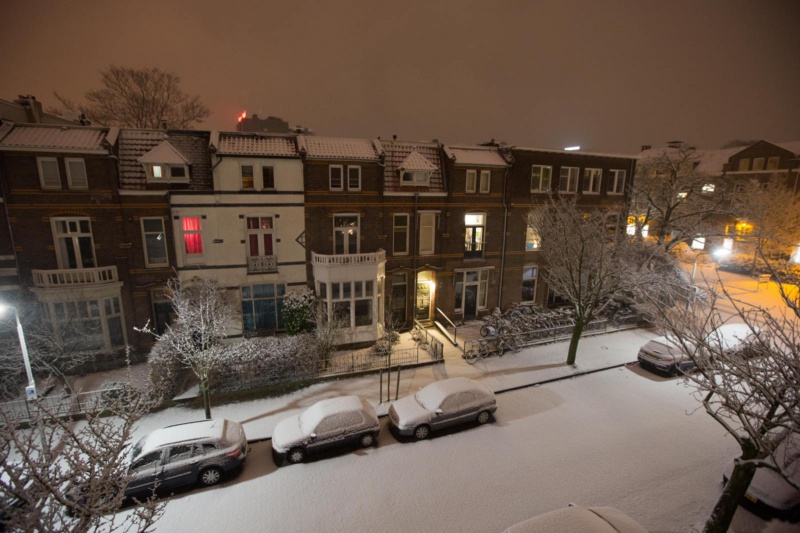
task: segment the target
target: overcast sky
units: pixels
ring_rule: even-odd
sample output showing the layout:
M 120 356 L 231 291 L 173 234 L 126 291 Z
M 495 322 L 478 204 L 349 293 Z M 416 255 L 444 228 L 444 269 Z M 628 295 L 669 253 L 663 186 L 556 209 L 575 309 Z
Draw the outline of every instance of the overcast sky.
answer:
M 187 93 L 198 94 L 213 112 L 202 128 L 232 130 L 239 113 L 280 116 L 292 125 L 303 124 L 321 135 L 429 140 L 435 138 L 451 143 L 477 143 L 493 138 L 521 146 L 556 148 L 579 144 L 586 150 L 633 153 L 643 144 L 659 145 L 671 140 L 682 140 L 713 149 L 732 139 L 800 140 L 800 1 L 599 1 L 595 0 L 519 1 L 378 1 L 349 2 L 255 1 L 59 1 L 4 0 L 0 6 L 0 98 L 11 100 L 22 94 L 33 94 L 47 106 L 54 104 L 54 89 L 74 99 L 98 85 L 98 71 L 107 66 L 156 67 L 177 72 Z

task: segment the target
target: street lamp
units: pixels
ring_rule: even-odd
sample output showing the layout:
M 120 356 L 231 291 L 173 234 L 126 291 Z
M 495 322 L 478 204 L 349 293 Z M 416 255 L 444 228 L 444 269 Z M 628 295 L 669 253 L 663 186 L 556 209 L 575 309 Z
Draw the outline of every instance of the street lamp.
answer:
M 726 256 L 730 254 L 730 250 L 723 248 L 718 248 L 710 253 L 705 251 L 701 251 L 696 257 L 693 264 L 692 272 L 691 277 L 692 281 L 694 280 L 699 257 L 703 255 L 707 255 L 718 258 Z
M 7 304 L 0 303 L 0 314 L 2 314 L 8 309 L 13 311 L 16 321 L 16 326 L 22 353 L 28 381 L 28 385 L 26 388 L 26 398 L 29 400 L 35 400 L 37 396 L 36 393 L 36 388 L 31 366 L 24 334 L 18 311 L 15 307 Z

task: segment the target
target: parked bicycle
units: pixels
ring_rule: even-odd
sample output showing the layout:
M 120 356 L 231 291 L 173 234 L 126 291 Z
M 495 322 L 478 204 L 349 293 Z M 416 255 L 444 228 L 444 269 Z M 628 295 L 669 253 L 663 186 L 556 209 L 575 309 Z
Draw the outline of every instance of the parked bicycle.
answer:
M 485 339 L 477 339 L 477 346 L 473 345 L 470 349 L 465 352 L 464 357 L 469 364 L 474 364 L 479 360 L 494 355 L 502 356 L 506 350 L 519 351 L 519 346 L 515 336 L 507 333 L 500 333 Z

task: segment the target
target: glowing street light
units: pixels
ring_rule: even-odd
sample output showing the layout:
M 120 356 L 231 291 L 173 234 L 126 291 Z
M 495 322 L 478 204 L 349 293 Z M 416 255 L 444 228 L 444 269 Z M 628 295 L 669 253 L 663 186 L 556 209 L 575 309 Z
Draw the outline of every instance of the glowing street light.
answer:
M 580 150 L 581 147 L 579 146 L 571 146 L 563 148 L 566 151 L 575 151 Z
M 699 257 L 703 255 L 708 255 L 714 257 L 718 259 L 726 256 L 731 254 L 730 250 L 723 248 L 718 248 L 710 253 L 705 251 L 701 251 L 696 257 L 694 261 L 692 270 L 691 279 L 694 280 Z
M 28 400 L 35 400 L 37 396 L 35 383 L 32 371 L 26 343 L 22 325 L 19 318 L 19 313 L 15 307 L 7 304 L 0 303 L 0 314 L 2 314 L 9 309 L 13 311 L 15 317 L 17 330 L 25 367 L 28 380 L 28 385 L 26 388 L 26 396 Z

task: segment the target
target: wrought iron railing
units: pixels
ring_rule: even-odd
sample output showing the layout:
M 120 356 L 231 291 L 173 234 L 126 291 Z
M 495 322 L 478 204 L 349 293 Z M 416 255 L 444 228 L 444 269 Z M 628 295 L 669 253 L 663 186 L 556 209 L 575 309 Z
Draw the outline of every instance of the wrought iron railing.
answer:
M 33 401 L 22 399 L 0 403 L 0 408 L 4 413 L 7 419 L 17 422 L 29 422 L 36 411 L 40 409 L 49 416 L 62 417 L 80 415 L 92 412 L 99 412 L 114 405 L 118 402 L 122 389 L 113 388 L 75 394 L 43 397 Z
M 248 273 L 254 273 L 277 272 L 278 268 L 277 261 L 277 256 L 273 255 L 266 256 L 254 256 L 248 257 Z

